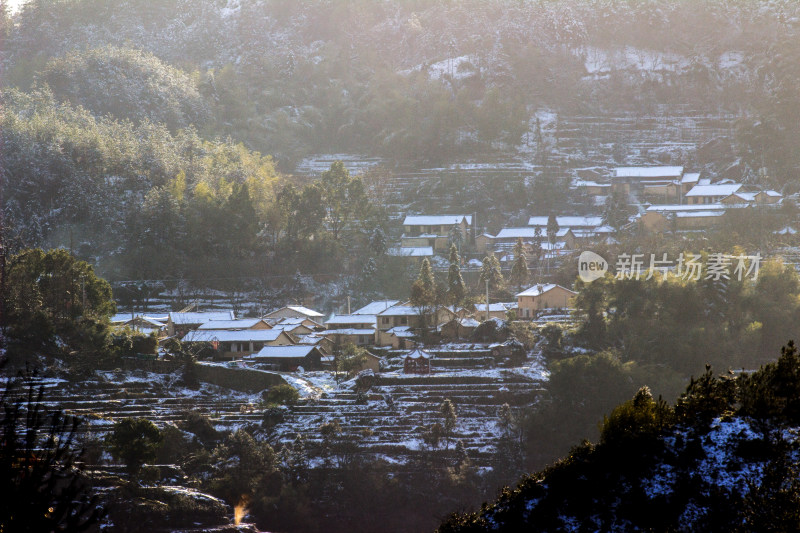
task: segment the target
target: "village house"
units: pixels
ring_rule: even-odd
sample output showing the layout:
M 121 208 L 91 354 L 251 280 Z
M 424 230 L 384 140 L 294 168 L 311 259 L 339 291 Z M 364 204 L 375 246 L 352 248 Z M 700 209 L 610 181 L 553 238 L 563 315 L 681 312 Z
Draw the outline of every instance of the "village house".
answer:
M 441 336 L 444 339 L 466 339 L 470 337 L 475 330 L 480 324 L 475 318 L 455 318 L 443 324 L 438 328 Z
M 333 341 L 329 338 L 321 335 L 315 332 L 298 338 L 297 344 L 315 346 L 324 354 L 332 354 L 335 347 Z
M 384 347 L 390 346 L 396 350 L 412 349 L 417 345 L 415 333 L 407 326 L 398 326 L 385 331 L 376 331 L 376 345 Z
M 351 375 L 357 374 L 366 370 L 370 370 L 376 374 L 380 372 L 381 358 L 378 356 L 368 351 L 365 351 L 366 358 L 362 365 L 356 368 L 351 371 Z
M 377 300 L 379 301 L 374 301 L 352 312 L 351 315 L 376 315 L 380 312 L 401 303 L 399 300 Z
M 404 356 L 404 374 L 431 374 L 431 361 L 432 355 L 419 349 L 415 349 Z
M 244 357 L 243 360 L 257 367 L 277 370 L 282 371 L 297 371 L 300 366 L 305 370 L 317 370 L 321 369 L 322 358 L 326 356 L 315 346 L 311 345 L 295 345 L 293 346 L 266 346 L 257 352 Z
M 291 322 L 287 323 L 281 322 L 274 325 L 272 329 L 277 329 L 282 330 L 290 334 L 294 337 L 299 339 L 312 333 L 315 331 L 323 329 L 321 326 L 319 327 L 312 328 L 303 323 L 293 323 Z
M 626 184 L 628 191 L 633 190 L 641 192 L 645 187 L 657 187 L 680 183 L 684 173 L 684 168 L 681 166 L 655 166 L 651 167 L 619 167 L 612 170 L 611 182 L 615 184 Z
M 681 197 L 681 181 L 669 181 L 669 182 L 650 184 L 643 184 L 641 188 L 641 195 L 643 199 L 650 202 L 667 204 L 679 202 Z
M 716 184 L 699 184 L 693 187 L 690 191 L 685 194 L 686 202 L 688 205 L 709 204 L 719 203 L 722 199 L 728 197 L 736 192 L 743 191 L 743 185 L 738 183 L 718 183 Z
M 228 311 L 192 312 L 169 312 L 167 320 L 167 332 L 169 336 L 176 336 L 181 337 L 190 331 L 194 330 L 204 323 L 215 320 L 222 320 L 224 321 L 236 319 L 234 311 Z
M 603 216 L 555 216 L 559 229 L 569 229 L 574 232 L 577 230 L 590 230 L 595 231 L 604 225 Z M 547 235 L 547 229 L 549 216 L 536 215 L 529 218 L 528 225 L 534 228 L 539 227 L 546 241 Z
M 353 344 L 359 346 L 365 346 L 374 344 L 375 338 L 375 327 L 368 328 L 351 328 L 331 329 L 320 332 L 321 335 L 331 339 L 335 345 L 342 346 L 348 344 Z
M 475 248 L 476 252 L 481 253 L 487 253 L 494 250 L 494 241 L 495 237 L 488 233 L 484 233 L 477 236 L 475 240 Z
M 375 328 L 377 321 L 376 315 L 360 314 L 359 315 L 352 314 L 348 315 L 335 315 L 325 322 L 326 329 L 354 328 L 359 329 Z
M 233 359 L 257 352 L 266 346 L 288 346 L 296 344 L 296 340 L 283 330 L 272 329 L 214 330 L 198 330 L 190 331 L 183 337 L 182 341 L 188 343 L 209 343 L 220 352 L 222 359 Z
M 556 284 L 538 284 L 516 295 L 518 300 L 518 312 L 520 318 L 530 318 L 535 317 L 539 310 L 554 308 L 570 308 L 572 299 L 578 294 L 571 290 Z
M 497 318 L 503 320 L 507 319 L 507 313 L 509 309 L 516 309 L 516 302 L 512 304 L 504 303 L 489 303 L 489 312 L 487 316 L 485 303 L 475 304 L 475 318 L 484 321 L 493 318 Z
M 683 175 L 680 181 L 680 192 L 681 196 L 683 196 L 696 185 L 700 182 L 700 173 L 687 173 Z
M 394 257 L 417 258 L 432 257 L 435 255 L 433 246 L 408 246 L 404 243 L 402 247 L 394 247 L 387 250 L 387 254 Z
M 324 318 L 323 314 L 303 306 L 287 306 L 266 314 L 263 318 L 271 322 L 273 321 L 277 322 L 286 318 L 303 318 L 317 321 Z
M 546 241 L 549 242 L 549 236 L 547 235 L 546 228 L 536 227 L 518 227 L 516 228 L 502 228 L 494 239 L 494 249 L 498 251 L 502 250 L 507 252 L 521 239 L 523 244 L 530 245 L 541 244 Z M 560 243 L 564 243 L 566 249 L 573 249 L 575 244 L 575 236 L 570 227 L 560 227 L 555 236 L 555 242 Z
M 273 325 L 273 327 L 278 326 L 288 326 L 301 325 L 311 330 L 321 330 L 326 328 L 318 321 L 307 318 L 289 317 L 291 318 L 271 319 L 264 319 Z
M 572 184 L 571 189 L 584 193 L 590 196 L 608 196 L 611 192 L 612 183 L 600 183 L 595 181 L 581 180 L 575 180 Z
M 710 204 L 708 205 L 657 205 L 649 206 L 644 214 L 639 217 L 639 223 L 643 231 L 653 233 L 662 233 L 670 231 L 686 231 L 706 229 L 719 222 L 721 216 L 725 213 L 727 206 L 719 204 Z
M 154 334 L 159 337 L 163 336 L 166 333 L 168 317 L 153 317 L 141 315 L 137 315 L 133 316 L 129 313 L 123 313 L 112 316 L 111 321 L 112 326 L 117 330 L 130 329 L 137 333 L 144 335 L 149 335 Z
M 385 331 L 392 328 L 405 326 L 412 328 L 419 328 L 421 325 L 421 320 L 418 309 L 409 305 L 398 304 L 376 314 L 376 326 L 379 331 Z
M 738 191 L 726 197 L 721 199 L 719 203 L 730 206 L 750 206 L 775 205 L 779 203 L 783 197 L 783 195 L 773 190 L 766 191 L 748 192 Z
M 449 247 L 450 235 L 455 227 L 460 232 L 462 243 L 470 243 L 473 231 L 473 217 L 469 215 L 407 215 L 403 222 L 403 233 L 401 237 L 402 247 L 409 248 L 430 247 L 437 252 L 446 251 Z
M 210 321 L 200 325 L 197 329 L 201 331 L 204 330 L 241 330 L 246 329 L 259 330 L 272 329 L 272 326 L 264 320 L 259 318 L 242 318 L 244 319 L 226 320 L 218 320 Z

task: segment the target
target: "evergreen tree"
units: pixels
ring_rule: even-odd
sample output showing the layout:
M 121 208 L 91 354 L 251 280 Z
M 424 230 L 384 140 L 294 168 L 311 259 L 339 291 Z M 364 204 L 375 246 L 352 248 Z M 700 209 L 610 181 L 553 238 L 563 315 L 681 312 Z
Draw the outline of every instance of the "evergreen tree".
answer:
M 356 216 L 368 208 L 367 198 L 361 177 L 351 177 L 349 172 L 341 161 L 335 161 L 328 170 L 322 173 L 320 181 L 322 196 L 322 201 L 326 211 L 328 226 L 335 240 L 340 239 L 341 233 Z
M 443 417 L 443 431 L 449 448 L 450 441 L 457 423 L 457 417 L 454 406 L 450 399 L 446 398 L 440 406 L 440 412 Z
M 614 191 L 611 195 L 607 197 L 603 214 L 603 219 L 605 223 L 612 227 L 618 232 L 628 221 L 631 210 L 629 203 L 623 194 L 619 191 Z
M 143 464 L 154 460 L 163 439 L 161 432 L 152 422 L 144 418 L 126 418 L 116 423 L 106 439 L 111 455 L 125 463 L 127 471 L 132 475 L 137 475 Z
M 499 261 L 494 254 L 490 254 L 483 259 L 479 280 L 482 286 L 485 286 L 486 280 L 489 280 L 489 285 L 492 290 L 502 290 L 505 285 L 505 281 L 503 277 Z
M 370 236 L 369 247 L 371 254 L 377 257 L 380 257 L 386 254 L 387 250 L 387 243 L 386 236 L 383 230 L 380 226 L 376 226 Z
M 449 303 L 454 306 L 458 306 L 464 299 L 466 291 L 465 286 L 460 269 L 460 258 L 455 244 L 451 244 L 450 251 L 450 262 L 448 274 L 448 282 L 447 295 Z
M 437 292 L 433 272 L 430 263 L 427 258 L 424 258 L 421 265 L 419 275 L 416 281 L 412 284 L 410 302 L 417 310 L 420 316 L 423 330 L 427 328 L 431 314 L 436 306 L 437 300 Z
M 524 245 L 521 238 L 518 239 L 513 249 L 515 259 L 511 271 L 511 280 L 518 288 L 521 292 L 523 286 L 526 284 L 529 278 L 529 271 L 527 262 L 527 258 L 524 251 Z

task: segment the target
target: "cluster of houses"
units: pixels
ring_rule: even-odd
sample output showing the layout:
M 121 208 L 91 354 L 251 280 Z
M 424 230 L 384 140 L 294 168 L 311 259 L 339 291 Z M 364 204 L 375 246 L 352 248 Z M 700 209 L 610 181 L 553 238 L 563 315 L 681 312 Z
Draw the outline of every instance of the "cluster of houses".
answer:
M 636 205 L 639 212 L 630 219 L 628 225 L 638 224 L 641 231 L 655 233 L 701 230 L 711 227 L 729 210 L 750 208 L 757 206 L 779 206 L 784 196 L 775 190 L 764 190 L 727 179 L 715 180 L 701 177 L 701 173 L 687 173 L 682 166 L 654 166 L 650 167 L 621 167 L 612 169 L 609 175 L 592 180 L 580 179 L 573 181 L 571 188 L 574 192 L 591 197 L 595 206 L 604 206 L 610 194 L 618 194 L 629 203 Z M 474 244 L 473 250 L 478 254 L 495 253 L 502 264 L 514 260 L 510 250 L 519 240 L 540 259 L 556 258 L 595 243 L 615 244 L 615 230 L 599 215 L 555 216 L 557 229 L 554 235 L 548 232 L 551 217 L 543 214 L 531 216 L 526 226 L 502 228 L 496 235 L 486 233 L 476 234 L 475 216 L 457 213 L 456 215 L 409 215 L 404 218 L 400 247 L 389 250 L 392 255 L 408 257 L 428 257 L 446 252 L 453 240 Z
M 313 370 L 332 366 L 338 350 L 347 345 L 410 351 L 407 357 L 423 360 L 404 365 L 407 372 L 430 371 L 430 364 L 424 362 L 427 355 L 418 344 L 425 323 L 419 309 L 408 302 L 380 299 L 348 314 L 333 315 L 325 321 L 323 314 L 303 306 L 288 306 L 258 318 L 235 318 L 233 311 L 171 312 L 164 317 L 116 316 L 115 324 L 155 333 L 164 338 L 175 338 L 191 345 L 211 346 L 222 360 L 240 360 L 258 367 L 287 371 L 300 369 Z M 506 320 L 511 311 L 521 318 L 532 318 L 544 310 L 569 308 L 576 293 L 556 284 L 534 286 L 518 294 L 516 302 L 479 304 L 472 310 L 444 305 L 430 311 L 427 319 L 442 340 L 469 339 L 482 322 L 494 319 Z M 379 370 L 380 358 L 368 353 L 363 369 Z
M 661 233 L 668 231 L 686 231 L 707 229 L 717 223 L 725 212 L 732 209 L 743 209 L 759 206 L 777 206 L 783 201 L 783 194 L 773 190 L 765 190 L 728 179 L 713 180 L 709 178 L 702 178 L 700 173 L 687 173 L 682 166 L 658 166 L 654 167 L 624 167 L 613 169 L 612 174 L 606 182 L 578 182 L 572 186 L 603 201 L 608 194 L 617 191 L 625 195 L 634 195 L 645 205 L 645 210 L 635 217 L 643 231 Z

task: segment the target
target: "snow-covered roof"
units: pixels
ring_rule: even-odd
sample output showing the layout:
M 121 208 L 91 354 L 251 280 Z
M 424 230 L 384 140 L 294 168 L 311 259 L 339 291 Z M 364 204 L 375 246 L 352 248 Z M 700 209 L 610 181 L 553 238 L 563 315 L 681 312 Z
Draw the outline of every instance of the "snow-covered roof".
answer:
M 755 201 L 755 198 L 758 193 L 754 192 L 737 192 L 730 196 L 733 196 L 746 202 L 750 202 Z
M 413 332 L 409 326 L 396 326 L 386 331 L 385 333 L 399 337 L 411 337 L 415 336 Z
M 276 330 L 285 331 L 294 333 L 297 329 L 301 328 L 305 328 L 307 330 L 312 331 L 312 328 L 305 324 L 301 323 L 278 323 L 273 326 L 273 329 Z
M 378 300 L 370 303 L 363 307 L 352 312 L 353 315 L 377 315 L 381 311 L 382 311 L 397 304 L 401 302 L 397 300 Z
M 365 315 L 367 314 L 355 315 L 337 315 L 333 317 L 325 322 L 326 325 L 338 325 L 376 323 L 376 315 Z
M 463 319 L 458 319 L 458 323 L 463 327 L 469 327 L 476 328 L 480 325 L 479 321 L 473 318 L 461 318 Z
M 392 256 L 407 257 L 429 257 L 434 255 L 433 248 L 429 246 L 427 247 L 403 247 L 397 248 L 397 247 L 387 250 L 387 254 Z
M 683 170 L 683 166 L 655 166 L 653 167 L 620 167 L 613 169 L 613 175 L 617 178 L 659 178 L 663 177 L 676 178 L 681 177 Z
M 168 316 L 171 321 L 175 324 L 202 324 L 209 321 L 216 320 L 226 321 L 236 319 L 234 311 L 228 311 L 200 312 L 170 312 Z
M 528 227 L 502 228 L 495 238 L 496 240 L 507 239 L 516 239 L 520 238 L 525 239 L 531 239 L 536 238 L 536 231 L 537 227 Z M 563 227 L 558 230 L 555 237 L 563 237 L 567 235 L 567 233 L 571 231 L 571 228 L 567 227 Z M 540 230 L 539 237 L 543 239 L 546 238 L 546 234 Z
M 165 325 L 169 315 L 155 316 L 136 314 L 132 315 L 129 311 L 128 313 L 117 313 L 111 316 L 110 321 L 112 323 L 122 323 L 130 321 L 134 318 L 140 319 L 149 323 Z
M 612 185 L 609 183 L 599 183 L 594 181 L 580 180 L 576 180 L 572 183 L 574 187 L 593 187 L 610 188 Z
M 244 330 L 198 330 L 188 332 L 182 339 L 183 342 L 210 342 L 214 341 L 225 342 L 246 342 L 250 341 L 257 342 L 269 342 L 277 340 L 285 332 L 280 329 L 257 330 L 249 329 Z
M 765 191 L 761 191 L 768 196 L 775 197 L 780 197 L 784 196 L 780 193 L 776 191 L 772 190 L 769 190 Z
M 723 197 L 728 196 L 738 191 L 742 186 L 742 184 L 734 183 L 732 184 L 722 184 L 700 185 L 695 186 L 684 195 L 687 197 Z
M 685 173 L 681 179 L 681 183 L 698 183 L 698 182 L 700 178 L 700 173 Z
M 556 284 L 539 284 L 541 285 L 536 285 L 522 292 L 517 294 L 518 297 L 523 296 L 539 296 L 556 288 L 556 287 L 560 287 L 565 290 L 571 293 L 578 294 L 571 290 Z
M 302 314 L 310 318 L 315 317 L 319 318 L 324 316 L 323 314 L 314 310 L 301 306 L 287 306 L 286 308 L 291 310 Z
M 677 218 L 700 218 L 719 217 L 725 215 L 724 211 L 714 210 L 700 210 L 698 211 L 678 212 L 674 213 Z
M 666 213 L 673 212 L 681 212 L 715 210 L 725 211 L 726 205 L 714 204 L 694 204 L 690 205 L 686 204 L 661 204 L 659 205 L 651 205 L 645 210 L 648 212 L 662 212 Z
M 417 359 L 431 359 L 432 355 L 420 349 L 416 349 L 406 355 L 406 358 Z
M 367 329 L 355 328 L 344 328 L 340 329 L 325 330 L 319 334 L 325 336 L 334 335 L 372 335 L 376 332 L 374 328 Z
M 798 233 L 799 232 L 790 226 L 785 226 L 785 227 L 775 232 L 776 234 L 783 235 L 794 235 Z
M 321 327 L 323 325 L 316 321 L 309 318 L 302 317 L 285 317 L 278 320 L 274 325 L 277 326 L 302 325 L 309 325 L 308 322 L 312 325 Z
M 309 345 L 317 345 L 322 341 L 327 339 L 325 337 L 317 333 L 311 333 L 313 334 L 306 335 L 298 338 L 298 344 Z
M 560 229 L 563 228 L 588 227 L 595 227 L 603 224 L 603 216 L 557 216 L 556 221 Z M 547 228 L 549 216 L 531 216 L 527 225 L 537 227 L 535 226 Z
M 210 321 L 200 325 L 198 329 L 201 330 L 222 330 L 226 329 L 230 330 L 241 329 L 249 329 L 262 322 L 268 325 L 266 322 L 258 318 L 245 318 L 247 319 L 225 320 L 218 320 Z
M 411 306 L 396 305 L 385 310 L 377 314 L 377 316 L 414 316 L 419 314 L 419 311 L 415 307 Z
M 404 218 L 403 225 L 406 226 L 430 226 L 451 225 L 455 225 L 459 224 L 466 219 L 467 226 L 472 224 L 472 215 L 409 215 Z
M 504 312 L 508 309 L 505 303 L 489 303 L 489 312 Z M 486 313 L 486 303 L 482 304 L 475 304 L 475 308 L 476 312 L 481 312 Z
M 266 346 L 256 353 L 242 358 L 246 359 L 275 358 L 304 358 L 317 348 L 313 345 L 294 345 L 292 346 Z

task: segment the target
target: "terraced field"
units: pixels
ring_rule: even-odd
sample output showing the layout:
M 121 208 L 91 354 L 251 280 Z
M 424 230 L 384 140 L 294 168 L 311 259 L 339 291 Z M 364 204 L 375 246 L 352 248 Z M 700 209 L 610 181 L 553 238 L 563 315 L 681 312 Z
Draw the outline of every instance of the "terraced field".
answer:
M 506 402 L 514 409 L 533 403 L 543 394 L 547 374 L 536 357 L 515 368 L 496 368 L 485 347 L 439 351 L 434 358 L 431 375 L 405 375 L 399 370 L 402 361 L 397 353 L 387 355 L 387 370 L 379 374 L 370 390 L 355 392 L 356 380 L 337 383 L 329 373 L 283 374 L 286 380 L 301 391 L 302 399 L 294 405 L 283 409 L 283 421 L 264 433 L 273 443 L 292 441 L 299 432 L 312 444 L 323 440 L 319 428 L 327 422 L 338 421 L 345 436 L 351 436 L 359 447 L 359 453 L 402 463 L 425 448 L 423 437 L 433 423 L 443 421 L 439 406 L 447 398 L 455 405 L 458 418 L 454 439 L 462 439 L 472 457 L 483 466 L 490 466 L 497 437 L 500 407 Z M 91 378 L 77 383 L 54 378 L 29 378 L 27 384 L 45 388 L 44 401 L 48 407 L 83 417 L 88 423 L 84 429 L 97 437 L 107 432 L 113 423 L 126 417 L 144 417 L 161 426 L 182 420 L 188 411 L 198 411 L 207 415 L 218 431 L 229 432 L 245 426 L 260 433 L 266 408 L 259 393 L 249 394 L 205 384 L 194 390 L 180 384 L 180 371 L 170 374 L 135 371 L 96 372 Z

